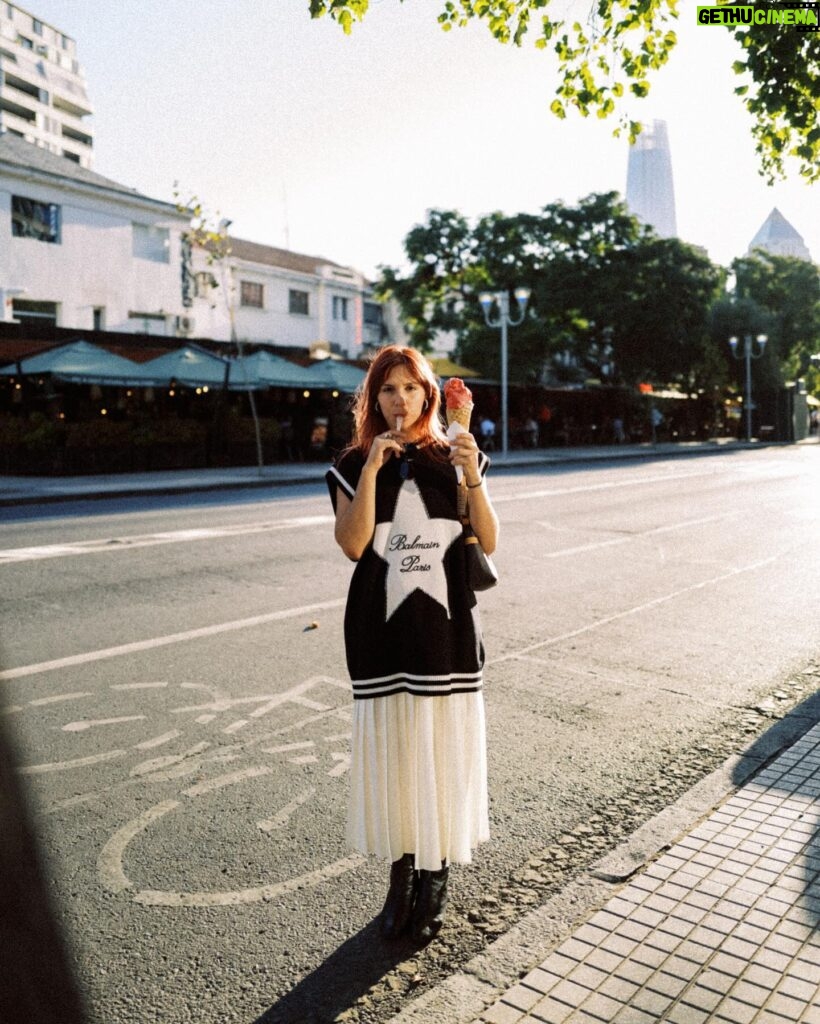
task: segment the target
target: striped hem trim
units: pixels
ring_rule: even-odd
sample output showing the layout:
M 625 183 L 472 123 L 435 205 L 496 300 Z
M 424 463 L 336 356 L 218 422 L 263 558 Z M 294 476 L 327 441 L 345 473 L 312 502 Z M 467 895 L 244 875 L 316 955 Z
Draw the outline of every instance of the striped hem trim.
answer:
M 482 673 L 453 674 L 444 676 L 416 676 L 402 673 L 380 678 L 365 680 L 353 680 L 352 685 L 354 699 L 366 699 L 404 692 L 421 696 L 442 696 L 464 692 L 476 692 L 482 689 L 483 682 Z
M 338 485 L 342 488 L 346 495 L 352 499 L 355 495 L 355 491 L 348 482 L 338 471 L 335 467 L 331 467 L 328 471 L 326 475 L 334 477 Z

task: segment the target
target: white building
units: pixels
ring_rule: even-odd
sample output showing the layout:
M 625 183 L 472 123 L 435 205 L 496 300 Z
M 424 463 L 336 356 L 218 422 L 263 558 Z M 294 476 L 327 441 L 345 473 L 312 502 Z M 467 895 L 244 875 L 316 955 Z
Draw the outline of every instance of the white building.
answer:
M 182 284 L 183 252 L 182 237 L 188 226 L 188 217 L 169 204 L 148 197 L 15 136 L 0 133 L 0 320 L 28 320 L 63 327 L 171 335 L 178 333 L 179 317 L 186 313 Z
M 630 212 L 655 231 L 659 237 L 673 238 L 677 236 L 675 202 L 671 156 L 666 121 L 654 120 L 638 136 L 635 143 L 630 147 L 627 172 L 626 203 Z
M 229 255 L 209 264 L 205 249 L 196 250 L 193 261 L 195 286 L 193 300 L 186 325 L 188 333 L 219 340 L 230 340 L 233 314 L 235 335 L 240 340 L 281 346 L 296 347 L 354 358 L 382 343 L 385 332 L 381 304 L 373 299 L 369 283 L 360 272 L 329 260 L 231 237 L 228 241 Z
M 801 235 L 782 214 L 775 206 L 750 243 L 746 255 L 752 255 L 756 249 L 761 249 L 771 255 L 797 258 L 811 262 L 811 255 Z
M 75 41 L 53 26 L 44 22 L 13 3 L 1 2 L 0 7 L 0 128 L 88 168 L 92 166 L 93 131 L 88 122 L 93 111 L 88 99 L 84 75 L 77 59 Z
M 231 237 L 229 255 L 209 263 L 206 249 L 192 248 L 185 238 L 191 222 L 172 204 L 153 199 L 8 133 L 0 133 L 0 320 L 15 320 L 71 328 L 209 339 L 228 342 L 232 339 L 356 358 L 381 344 L 386 336 L 381 304 L 373 299 L 369 282 L 357 270 L 326 260 Z

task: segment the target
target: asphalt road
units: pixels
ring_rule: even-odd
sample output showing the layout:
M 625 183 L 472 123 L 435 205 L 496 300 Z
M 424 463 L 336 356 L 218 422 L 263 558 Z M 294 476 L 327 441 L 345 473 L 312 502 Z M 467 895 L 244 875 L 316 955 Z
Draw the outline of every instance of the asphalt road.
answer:
M 92 509 L 46 508 L 0 526 L 0 567 L 3 639 L 1 687 L 50 867 L 49 873 L 96 1023 L 104 1024 L 331 1020 L 410 955 L 381 946 L 371 922 L 384 900 L 386 866 L 350 855 L 343 842 L 350 706 L 340 627 L 350 566 L 333 544 L 331 510 L 323 487 L 302 486 L 273 495 L 96 503 Z M 475 949 L 526 910 L 530 897 L 515 886 L 530 859 L 593 821 L 615 821 L 613 806 L 640 820 L 640 794 L 683 764 L 820 652 L 820 449 L 795 447 L 698 457 L 496 473 L 490 484 L 503 529 L 497 559 L 503 585 L 479 597 L 489 661 L 486 676 L 493 840 L 479 851 L 472 866 L 454 869 L 450 940 L 413 961 L 411 984 L 445 973 L 459 943 Z M 474 909 L 488 901 L 496 907 L 494 932 Z

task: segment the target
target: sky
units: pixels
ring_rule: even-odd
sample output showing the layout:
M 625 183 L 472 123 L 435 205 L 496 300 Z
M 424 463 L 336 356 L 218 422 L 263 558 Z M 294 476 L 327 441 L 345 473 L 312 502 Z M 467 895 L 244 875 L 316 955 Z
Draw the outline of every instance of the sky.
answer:
M 628 142 L 611 137 L 616 121 L 570 115 L 560 122 L 549 111 L 558 79 L 553 58 L 526 40 L 522 48 L 500 46 L 482 24 L 444 33 L 435 20 L 445 0 L 372 0 L 368 15 L 347 37 L 331 19 L 310 20 L 307 0 L 31 0 L 20 5 L 75 39 L 94 108 L 95 170 L 155 198 L 172 201 L 177 181 L 184 199 L 195 195 L 215 219 L 229 217 L 233 236 L 327 258 L 376 276 L 378 265 L 403 266 L 403 238 L 432 208 L 455 209 L 472 219 L 496 210 L 509 214 L 536 212 L 550 202 L 574 203 L 591 192 L 625 191 Z M 808 186 L 795 174 L 770 188 L 759 174 L 748 115 L 732 91 L 739 82 L 730 67 L 740 52 L 723 27 L 697 27 L 694 0 L 681 0 L 677 49 L 655 77 L 647 101 L 632 100 L 626 111 L 637 120 L 665 119 L 669 128 L 679 237 L 706 248 L 712 260 L 724 266 L 741 254 L 775 205 L 802 235 L 815 261 L 820 261 L 820 209 L 817 186 Z M 582 13 L 589 0 L 558 0 Z

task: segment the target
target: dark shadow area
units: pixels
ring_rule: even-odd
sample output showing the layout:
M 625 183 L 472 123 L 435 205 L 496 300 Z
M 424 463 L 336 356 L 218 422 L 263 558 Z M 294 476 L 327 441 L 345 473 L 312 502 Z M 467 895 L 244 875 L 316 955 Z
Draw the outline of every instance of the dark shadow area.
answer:
M 794 858 L 800 860 L 803 871 L 803 892 L 799 901 L 808 921 L 815 928 L 820 927 L 820 771 L 817 767 L 817 757 L 820 752 L 819 742 L 812 756 L 814 761 L 813 770 L 805 773 L 793 770 L 786 786 L 771 785 L 771 791 L 804 799 L 807 807 L 802 819 L 812 827 L 802 852 Z M 733 771 L 732 781 L 737 787 L 753 782 L 755 775 L 797 743 L 820 721 L 820 690 L 803 701 L 756 740 L 745 752 Z
M 381 939 L 377 918 L 344 943 L 324 962 L 256 1020 L 253 1024 L 330 1024 L 338 1014 L 349 1008 L 377 982 L 400 963 L 414 955 L 420 948 L 409 939 L 391 942 Z
M 45 875 L 44 866 L 27 804 L 25 792 L 16 769 L 17 761 L 3 710 L 0 704 L 0 1020 L 5 1024 L 82 1024 L 86 1020 L 82 1000 L 70 967 L 64 940 L 57 922 Z

